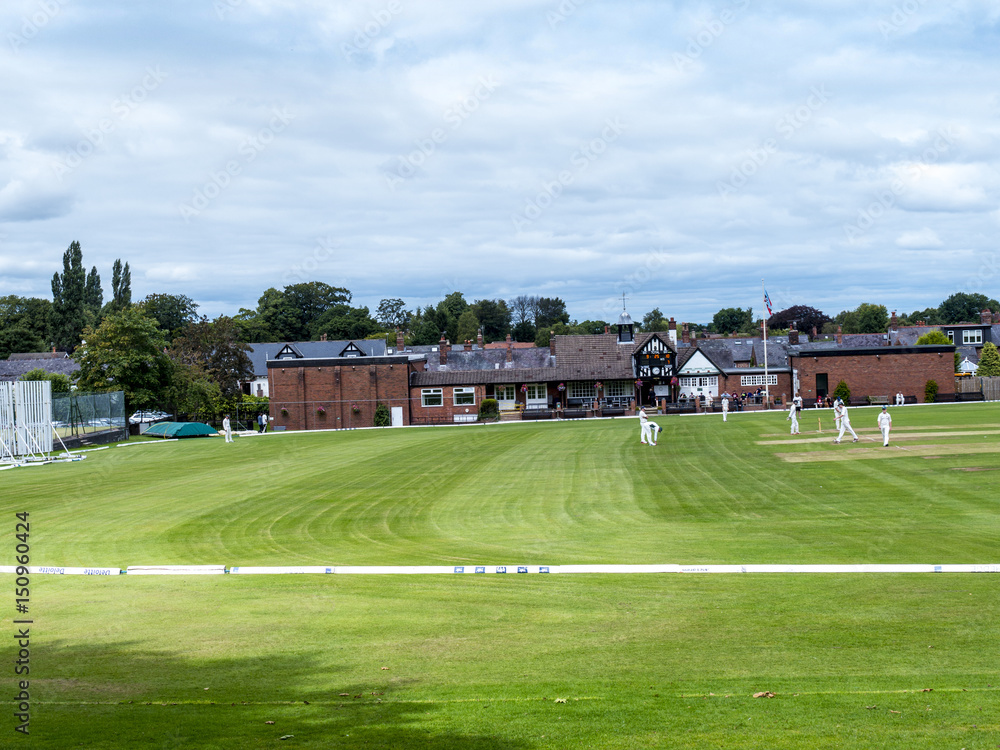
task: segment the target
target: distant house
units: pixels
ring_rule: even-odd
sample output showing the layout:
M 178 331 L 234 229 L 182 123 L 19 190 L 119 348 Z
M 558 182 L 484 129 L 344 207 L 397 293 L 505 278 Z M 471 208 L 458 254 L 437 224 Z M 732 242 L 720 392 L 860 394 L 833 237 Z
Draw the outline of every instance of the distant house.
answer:
M 0 361 L 0 380 L 9 382 L 18 380 L 21 376 L 35 369 L 41 369 L 51 374 L 62 374 L 73 380 L 81 366 L 65 352 L 54 352 L 28 353 L 16 353 L 9 355 L 7 360 Z
M 253 368 L 253 379 L 240 384 L 245 394 L 265 397 L 269 396 L 267 361 L 271 359 L 327 359 L 341 357 L 382 356 L 386 354 L 386 342 L 381 339 L 363 340 L 326 340 L 299 342 L 278 342 L 249 344 L 250 350 L 248 354 Z

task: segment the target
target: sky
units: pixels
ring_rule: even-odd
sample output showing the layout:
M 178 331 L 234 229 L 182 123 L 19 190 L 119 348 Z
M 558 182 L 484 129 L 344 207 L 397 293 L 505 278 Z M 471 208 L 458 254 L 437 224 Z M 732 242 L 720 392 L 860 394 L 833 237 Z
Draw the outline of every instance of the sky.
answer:
M 573 319 L 616 320 L 623 303 L 636 319 L 655 307 L 680 321 L 708 322 L 721 307 L 762 308 L 762 278 L 776 310 L 803 303 L 832 315 L 869 301 L 903 313 L 934 306 L 958 290 L 1000 298 L 1000 74 L 1000 7 L 985 1 L 876 0 L 672 2 L 573 0 L 384 0 L 332 3 L 327 0 L 175 0 L 169 3 L 92 0 L 6 0 L 0 9 L 0 293 L 51 298 L 50 281 L 71 241 L 80 241 L 86 267 L 97 266 L 108 298 L 114 259 L 130 262 L 133 300 L 152 293 L 188 294 L 210 318 L 254 307 L 264 289 L 313 280 L 347 288 L 373 312 L 382 298 L 402 298 L 411 310 L 460 290 L 469 301 L 529 294 L 563 298 Z

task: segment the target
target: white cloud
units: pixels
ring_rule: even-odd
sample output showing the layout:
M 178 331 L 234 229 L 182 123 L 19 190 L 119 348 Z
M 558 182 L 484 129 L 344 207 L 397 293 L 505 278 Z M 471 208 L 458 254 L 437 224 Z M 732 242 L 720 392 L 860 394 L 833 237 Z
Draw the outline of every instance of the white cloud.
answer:
M 912 249 L 931 249 L 941 247 L 943 244 L 937 233 L 929 228 L 925 227 L 919 230 L 904 232 L 898 236 L 895 243 L 898 247 Z

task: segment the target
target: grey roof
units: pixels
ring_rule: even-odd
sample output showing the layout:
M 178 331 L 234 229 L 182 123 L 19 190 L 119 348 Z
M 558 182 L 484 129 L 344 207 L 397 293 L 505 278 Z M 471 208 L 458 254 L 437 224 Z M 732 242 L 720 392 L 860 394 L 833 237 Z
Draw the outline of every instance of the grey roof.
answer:
M 250 350 L 248 354 L 252 364 L 255 377 L 267 377 L 267 359 L 273 359 L 282 348 L 289 345 L 301 354 L 303 358 L 313 359 L 318 358 L 326 359 L 337 357 L 352 342 L 368 356 L 384 356 L 386 352 L 386 344 L 384 339 L 352 340 L 260 343 L 249 344 Z
M 49 359 L 34 359 L 0 360 L 0 381 L 14 381 L 29 371 L 40 368 L 50 373 L 63 374 L 73 379 L 73 375 L 81 368 L 75 360 L 66 358 L 60 359 Z
M 747 366 L 737 367 L 736 362 L 754 363 L 762 369 L 764 361 L 764 341 L 759 338 L 744 338 L 736 339 L 726 338 L 724 339 L 703 339 L 698 341 L 698 347 L 714 364 L 725 372 L 738 371 L 747 371 Z M 767 355 L 768 369 L 780 370 L 789 368 L 787 337 L 767 338 Z
M 554 365 L 549 347 L 512 349 L 512 368 L 506 368 L 507 349 L 483 349 L 475 348 L 470 351 L 451 348 L 447 353 L 447 362 L 445 369 L 453 371 L 476 371 L 501 369 L 517 369 L 551 367 Z M 440 353 L 428 354 L 426 370 L 431 371 L 440 369 Z
M 65 351 L 50 351 L 48 352 L 18 353 L 12 353 L 8 356 L 8 360 L 31 360 L 54 359 L 65 359 L 69 358 L 69 354 Z

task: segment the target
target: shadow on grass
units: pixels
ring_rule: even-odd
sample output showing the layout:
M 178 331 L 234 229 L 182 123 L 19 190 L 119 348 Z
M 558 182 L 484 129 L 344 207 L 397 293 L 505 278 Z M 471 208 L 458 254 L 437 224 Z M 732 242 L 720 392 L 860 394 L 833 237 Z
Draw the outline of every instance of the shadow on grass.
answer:
M 236 748 L 289 747 L 414 748 L 472 750 L 520 750 L 531 745 L 486 734 L 468 734 L 449 728 L 457 719 L 465 724 L 482 722 L 473 712 L 482 710 L 478 703 L 449 704 L 449 710 L 435 703 L 394 702 L 394 693 L 408 683 L 378 672 L 368 684 L 340 683 L 331 669 L 314 656 L 289 654 L 217 659 L 191 659 L 181 653 L 141 650 L 138 643 L 124 642 L 88 647 L 48 641 L 33 657 L 30 679 L 31 711 L 30 737 L 18 745 L 28 748 Z M 9 647 L 0 652 L 3 661 L 12 656 Z M 11 705 L 8 696 L 0 705 Z

